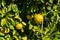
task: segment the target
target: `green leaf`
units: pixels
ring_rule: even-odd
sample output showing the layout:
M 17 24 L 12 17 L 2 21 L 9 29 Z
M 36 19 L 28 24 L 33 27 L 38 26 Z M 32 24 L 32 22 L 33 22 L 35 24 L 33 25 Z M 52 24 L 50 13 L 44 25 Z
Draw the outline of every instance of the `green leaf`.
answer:
M 55 30 L 56 26 L 56 25 L 55 23 L 52 27 L 51 32 L 50 30 L 50 34 Z
M 44 0 L 41 0 L 42 3 L 44 3 Z
M 50 3 L 53 3 L 53 0 L 49 0 Z
M 58 4 L 60 4 L 60 0 L 58 0 Z
M 33 27 L 34 26 L 30 24 L 29 26 L 29 30 L 31 30 Z
M 5 10 L 3 7 L 1 15 L 2 14 L 4 14 L 6 10 Z
M 0 40 L 5 40 L 5 38 L 4 37 L 0 37 Z
M 13 30 L 14 30 L 14 29 L 13 25 L 10 25 L 10 29 Z
M 37 11 L 39 9 L 35 6 L 33 6 L 32 5 L 31 10 L 32 13 Z
M 49 6 L 46 8 L 49 10 L 51 10 L 51 7 Z
M 48 37 L 44 37 L 46 38 L 43 38 L 43 40 L 50 40 L 52 39 Z
M 58 13 L 56 11 L 53 13 L 55 15 L 53 16 L 57 16 Z
M 0 36 L 4 36 L 4 33 L 0 32 Z
M 6 18 L 2 18 L 4 19 L 1 19 L 1 26 L 5 25 L 7 21 Z
M 49 33 L 50 29 L 47 27 L 46 26 L 44 34 L 46 35 L 48 31 Z
M 11 38 L 6 38 L 6 40 L 11 40 Z
M 2 8 L 4 9 L 5 13 L 7 12 L 7 7 Z
M 13 37 L 17 40 L 19 40 L 18 37 L 14 35 Z
M 13 30 L 12 34 L 15 35 L 16 34 L 16 30 Z
M 12 4 L 11 7 L 12 5 L 12 9 L 13 11 L 18 13 L 19 12 L 18 8 L 16 4 Z
M 60 39 L 59 39 L 56 37 L 52 40 L 59 40 L 60 40 Z
M 3 0 L 2 1 L 2 5 L 4 8 L 5 5 L 5 1 Z
M 53 22 L 54 22 L 55 17 L 53 15 L 51 18 L 52 23 Z
M 60 23 L 60 19 L 59 17 L 59 21 Z
M 11 18 L 12 25 L 15 25 L 15 21 L 12 19 Z
M 4 38 L 10 38 L 10 35 L 8 34 L 4 36 L 6 37 Z
M 21 40 L 21 36 L 19 36 L 19 40 Z
M 24 29 L 21 29 L 21 32 L 24 32 Z
M 53 5 L 53 9 L 56 10 L 57 9 L 57 5 Z
M 6 26 L 9 27 L 8 23 L 6 23 Z
M 7 11 L 9 11 L 7 12 L 11 11 L 11 6 L 12 8 L 11 3 L 8 7 Z
M 2 13 L 1 9 L 0 12 L 1 13 Z

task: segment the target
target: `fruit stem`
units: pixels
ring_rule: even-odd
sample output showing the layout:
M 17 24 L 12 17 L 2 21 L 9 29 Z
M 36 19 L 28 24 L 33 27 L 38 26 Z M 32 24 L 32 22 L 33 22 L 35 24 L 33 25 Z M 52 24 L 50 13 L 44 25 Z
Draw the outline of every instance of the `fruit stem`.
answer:
M 43 22 L 42 20 L 41 31 L 42 29 L 41 37 L 43 37 Z

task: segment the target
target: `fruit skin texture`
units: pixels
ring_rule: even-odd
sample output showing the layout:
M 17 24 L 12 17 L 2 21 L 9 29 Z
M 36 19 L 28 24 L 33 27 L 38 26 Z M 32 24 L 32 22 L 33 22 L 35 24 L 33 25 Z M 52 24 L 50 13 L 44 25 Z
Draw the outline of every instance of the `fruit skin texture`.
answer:
M 34 19 L 37 24 L 41 24 L 43 20 L 43 15 L 39 14 L 35 14 Z
M 19 23 L 17 24 L 16 25 L 16 29 L 20 30 L 21 29 L 23 28 L 23 24 Z

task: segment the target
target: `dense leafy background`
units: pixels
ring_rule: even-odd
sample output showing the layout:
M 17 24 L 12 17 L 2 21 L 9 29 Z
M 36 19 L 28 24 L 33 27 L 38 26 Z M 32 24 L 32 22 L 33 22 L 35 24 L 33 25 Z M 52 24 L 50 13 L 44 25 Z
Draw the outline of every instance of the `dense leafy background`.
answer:
M 60 0 L 0 0 L 0 40 L 23 40 L 21 39 L 25 37 L 26 38 L 28 39 L 26 40 L 42 40 L 40 39 L 45 40 L 60 40 Z M 43 15 L 44 15 L 44 19 L 43 24 L 37 25 L 34 20 L 34 14 L 37 14 L 35 13 L 39 13 Z M 22 23 L 24 25 L 23 29 L 19 30 L 17 30 L 15 26 L 17 23 Z M 25 17 L 28 15 L 30 15 L 32 18 L 29 20 Z M 43 32 L 41 29 L 41 25 L 43 25 Z M 43 34 L 43 37 L 40 35 Z

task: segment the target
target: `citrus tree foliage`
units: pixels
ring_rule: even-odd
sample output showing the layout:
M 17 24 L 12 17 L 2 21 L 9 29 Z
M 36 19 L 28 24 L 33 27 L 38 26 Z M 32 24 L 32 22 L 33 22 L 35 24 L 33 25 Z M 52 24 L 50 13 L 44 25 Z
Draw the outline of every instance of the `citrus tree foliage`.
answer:
M 60 40 L 60 0 L 0 0 L 0 40 L 23 40 L 21 39 L 26 40 L 42 40 L 40 39 L 45 40 Z M 44 18 L 43 23 L 39 24 L 36 23 L 36 20 L 34 20 L 34 16 L 35 14 L 39 14 L 43 15 Z M 18 26 L 19 26 L 17 29 L 16 25 L 17 24 L 20 23 L 24 26 L 22 27 L 21 28 L 23 29 L 20 29 L 20 25 L 17 25 Z M 43 31 L 41 28 L 43 25 Z M 35 18 L 38 19 L 38 18 L 39 17 Z

